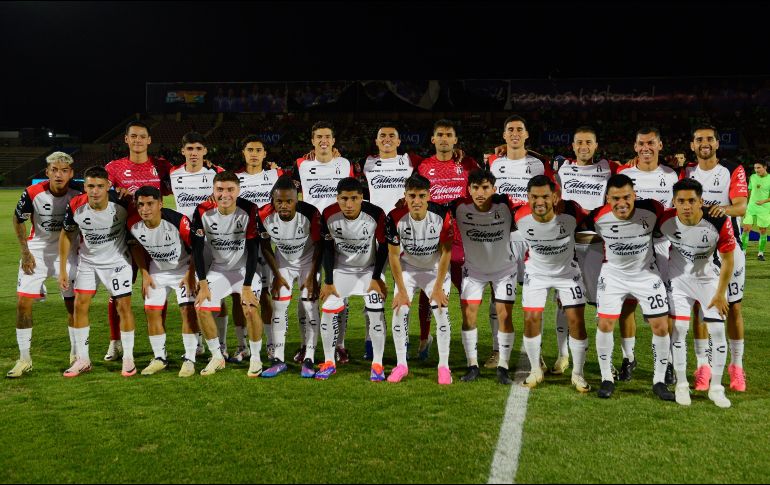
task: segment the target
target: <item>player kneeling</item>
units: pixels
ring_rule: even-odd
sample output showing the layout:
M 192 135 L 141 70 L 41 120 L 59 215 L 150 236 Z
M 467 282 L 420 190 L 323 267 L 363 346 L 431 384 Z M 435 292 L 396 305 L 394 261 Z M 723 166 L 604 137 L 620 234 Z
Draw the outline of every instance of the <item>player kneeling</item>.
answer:
M 448 296 L 451 284 L 449 272 L 453 239 L 451 215 L 446 208 L 430 201 L 430 180 L 420 175 L 414 174 L 405 180 L 405 205 L 390 212 L 387 221 L 387 240 L 389 244 L 389 261 L 395 285 L 393 303 L 392 331 L 397 359 L 397 364 L 388 378 L 388 382 L 398 382 L 408 374 L 407 357 L 407 345 L 409 309 L 415 291 L 419 289 L 429 295 L 431 308 L 436 321 L 439 358 L 438 371 L 438 383 L 445 385 L 453 383 L 448 362 L 450 346 L 450 324 L 448 312 Z
M 261 208 L 259 214 L 262 255 L 273 274 L 272 289 L 272 337 L 274 357 L 269 368 L 262 373 L 262 377 L 273 377 L 287 370 L 285 359 L 285 344 L 288 325 L 288 308 L 292 298 L 292 286 L 296 280 L 299 284 L 301 293 L 299 306 L 305 310 L 307 331 L 302 340 L 306 345 L 300 376 L 307 378 L 315 377 L 314 360 L 317 341 L 319 284 L 318 277 L 322 255 L 320 212 L 313 206 L 298 200 L 297 188 L 289 177 L 279 177 L 272 190 L 272 201 Z M 271 240 L 276 244 L 275 253 L 271 245 Z
M 463 325 L 462 340 L 468 364 L 468 371 L 460 380 L 467 382 L 475 380 L 480 374 L 477 351 L 477 318 L 485 286 L 491 283 L 499 324 L 497 336 L 499 348 L 497 375 L 499 383 L 509 385 L 513 383 L 507 371 L 514 338 L 514 331 L 511 314 L 515 298 L 515 289 L 517 281 L 517 265 L 511 249 L 510 236 L 513 225 L 513 205 L 508 197 L 496 194 L 496 177 L 488 170 L 475 170 L 469 174 L 468 181 L 469 198 L 458 199 L 450 204 L 462 238 L 465 256 L 461 289 L 461 306 L 463 314 Z
M 180 213 L 164 207 L 160 190 L 150 186 L 143 186 L 134 193 L 136 212 L 129 217 L 128 227 L 134 242 L 131 247 L 132 253 L 142 274 L 142 289 L 149 336 L 154 358 L 141 374 L 152 375 L 168 367 L 166 351 L 166 336 L 162 318 L 162 312 L 170 290 L 175 291 L 181 314 L 183 344 L 186 351 L 179 377 L 193 376 L 196 355 L 198 326 L 194 306 L 195 275 L 190 263 L 191 243 L 191 228 L 189 219 Z M 145 257 L 145 250 L 149 261 Z
M 664 209 L 660 203 L 652 199 L 637 201 L 632 179 L 622 174 L 615 174 L 607 181 L 607 205 L 593 210 L 586 225 L 601 236 L 604 242 L 605 261 L 602 265 L 597 287 L 598 327 L 596 335 L 596 345 L 602 379 L 598 395 L 602 398 L 610 398 L 615 387 L 612 371 L 613 330 L 620 317 L 624 300 L 629 296 L 639 301 L 644 315 L 653 332 L 652 345 L 654 366 L 653 391 L 661 400 L 674 401 L 674 395 L 666 386 L 664 381 L 670 350 L 670 337 L 668 331 L 668 318 L 669 308 L 666 288 L 655 263 L 653 241 L 653 236 L 660 237 L 660 222 Z M 629 364 L 635 368 L 636 359 Z
M 212 355 L 208 365 L 201 371 L 201 375 L 210 375 L 225 368 L 225 360 L 220 348 L 217 328 L 212 314 L 220 311 L 220 301 L 232 294 L 240 294 L 247 325 L 251 357 L 247 377 L 257 377 L 262 373 L 261 350 L 262 323 L 259 311 L 259 301 L 260 283 L 255 290 L 251 286 L 256 273 L 258 259 L 257 206 L 249 201 L 239 198 L 240 184 L 238 177 L 230 171 L 218 173 L 214 178 L 214 202 L 204 202 L 197 207 L 194 216 L 192 229 L 194 263 L 199 287 L 195 302 L 198 313 L 198 320 Z M 205 244 L 211 248 L 212 260 L 210 268 L 206 268 L 204 254 Z
M 320 294 L 322 302 L 321 333 L 325 357 L 325 361 L 315 375 L 316 379 L 322 380 L 327 379 L 336 372 L 335 352 L 339 331 L 339 315 L 345 308 L 344 298 L 355 295 L 364 296 L 373 348 L 373 358 L 370 381 L 382 381 L 386 378 L 382 364 L 386 334 L 384 318 L 384 303 L 387 291 L 381 275 L 387 256 L 387 245 L 385 241 L 385 213 L 378 207 L 363 200 L 363 186 L 356 178 L 348 177 L 339 181 L 337 188 L 337 203 L 324 209 L 322 220 L 322 235 L 325 239 L 323 262 L 325 278 Z

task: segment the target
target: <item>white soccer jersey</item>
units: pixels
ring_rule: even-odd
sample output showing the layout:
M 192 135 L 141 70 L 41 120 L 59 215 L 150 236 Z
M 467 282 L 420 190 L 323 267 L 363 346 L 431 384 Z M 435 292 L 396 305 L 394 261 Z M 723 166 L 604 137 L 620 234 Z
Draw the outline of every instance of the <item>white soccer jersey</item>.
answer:
M 539 274 L 557 277 L 571 271 L 571 264 L 575 259 L 575 232 L 587 215 L 585 211 L 574 201 L 564 201 L 562 210 L 554 216 L 552 220 L 546 223 L 541 223 L 534 219 L 529 205 L 520 206 L 514 215 L 515 225 L 521 235 L 527 243 L 528 247 L 526 263 L 527 272 L 531 274 Z
M 706 171 L 700 168 L 697 163 L 689 163 L 685 169 L 684 177 L 694 179 L 701 183 L 703 187 L 703 204 L 707 206 L 716 205 L 726 206 L 731 204 L 731 200 L 740 197 L 748 197 L 747 179 L 745 171 L 742 166 L 734 164 L 724 164 L 720 162 L 711 170 Z
M 654 171 L 642 171 L 636 167 L 622 166 L 618 169 L 618 173 L 622 173 L 631 178 L 634 183 L 634 189 L 639 199 L 651 199 L 656 200 L 666 208 L 672 207 L 673 191 L 673 185 L 680 179 L 675 171 L 669 167 L 660 164 Z
M 262 238 L 271 240 L 275 245 L 275 254 L 279 269 L 288 266 L 298 268 L 309 268 L 312 263 L 312 259 L 314 252 L 314 243 L 320 241 L 321 235 L 321 229 L 320 214 L 316 208 L 309 204 L 298 200 L 295 217 L 290 221 L 283 221 L 275 210 L 271 202 L 259 209 L 259 224 L 258 229 Z
M 528 154 L 525 158 L 514 160 L 504 157 L 490 156 L 488 161 L 489 169 L 496 177 L 496 181 L 497 193 L 507 195 L 515 202 L 525 202 L 528 200 L 527 185 L 530 179 L 537 175 L 545 175 L 552 179 L 554 178 L 552 168 L 545 162 L 533 156 Z
M 397 201 L 404 197 L 405 187 L 405 180 L 413 173 L 413 165 L 408 154 L 404 154 L 388 159 L 382 159 L 376 156 L 371 156 L 366 159 L 363 168 L 363 172 L 366 178 L 369 190 L 369 201 L 382 209 L 387 215 L 394 209 Z
M 376 258 L 376 250 L 378 245 L 385 244 L 385 213 L 378 207 L 364 200 L 359 216 L 353 220 L 346 219 L 338 204 L 331 205 L 323 213 L 321 234 L 328 241 L 334 241 L 335 257 L 334 268 L 339 269 L 343 268 L 347 271 L 365 270 L 374 266 Z
M 386 238 L 390 245 L 401 246 L 402 250 L 401 257 L 402 262 L 416 268 L 432 271 L 437 270 L 440 257 L 440 243 L 453 242 L 452 223 L 450 212 L 442 206 L 429 201 L 427 214 L 424 220 L 417 221 L 412 218 L 406 206 L 392 210 L 387 217 L 386 226 Z
M 86 194 L 82 194 L 75 197 L 70 201 L 66 209 L 66 214 L 63 224 L 63 229 L 68 232 L 80 230 L 81 237 L 79 249 L 80 261 L 89 265 L 102 267 L 125 262 L 127 250 L 126 239 L 127 202 L 118 198 L 116 192 L 110 191 L 108 195 L 109 199 L 106 208 L 98 211 L 91 208 Z
M 129 216 L 128 227 L 132 238 L 144 247 L 150 257 L 149 268 L 151 274 L 166 271 L 174 271 L 182 268 L 186 268 L 189 264 L 192 244 L 191 239 L 191 224 L 189 219 L 179 212 L 166 208 L 161 208 L 161 223 L 156 228 L 149 228 L 141 218 L 138 213 L 134 212 Z
M 236 172 L 240 182 L 240 192 L 239 197 L 247 200 L 261 207 L 271 202 L 272 198 L 271 191 L 278 178 L 284 173 L 279 169 L 262 170 L 262 172 L 255 174 L 249 174 L 243 169 Z
M 669 275 L 672 280 L 678 277 L 693 279 L 707 280 L 715 278 L 719 271 L 713 261 L 714 250 L 718 250 L 721 254 L 732 251 L 737 247 L 731 223 L 728 217 L 711 217 L 704 211 L 702 220 L 694 226 L 687 226 L 679 220 L 675 209 L 669 209 L 664 214 L 661 223 L 661 230 L 664 235 L 671 243 Z
M 213 180 L 216 175 L 224 170 L 220 167 L 214 166 L 210 168 L 203 167 L 196 172 L 188 172 L 184 164 L 172 169 L 170 176 L 172 190 L 176 203 L 176 210 L 180 213 L 191 219 L 195 210 L 198 205 L 206 201 L 213 193 Z
M 313 160 L 298 159 L 294 171 L 294 179 L 300 181 L 302 189 L 303 200 L 317 208 L 322 213 L 328 207 L 336 202 L 338 182 L 344 178 L 354 176 L 353 168 L 350 162 L 342 157 L 337 157 L 328 162 L 321 162 Z
M 458 199 L 451 204 L 453 214 L 462 238 L 465 255 L 465 266 L 477 273 L 488 275 L 496 274 L 506 271 L 515 272 L 516 263 L 511 249 L 510 236 L 513 226 L 513 218 L 512 209 L 507 196 L 497 194 L 492 197 L 492 204 L 489 211 L 481 212 L 475 206 L 472 199 L 468 198 Z
M 219 271 L 237 270 L 245 267 L 247 257 L 246 240 L 257 238 L 257 221 L 258 217 L 256 205 L 240 197 L 236 200 L 237 208 L 232 214 L 224 215 L 219 212 L 216 203 L 210 202 L 205 202 L 197 207 L 192 223 L 192 231 L 195 237 L 205 237 L 206 241 L 212 252 L 212 269 Z
M 628 220 L 621 220 L 616 217 L 608 204 L 592 212 L 589 217 L 589 225 L 602 237 L 604 246 L 604 260 L 610 268 L 628 273 L 633 276 L 650 267 L 654 259 L 653 234 L 660 236 L 659 225 L 658 221 L 662 218 L 664 210 L 661 204 L 653 200 L 638 200 L 635 205 L 634 212 Z
M 573 160 L 568 160 L 559 168 L 558 177 L 561 188 L 562 199 L 575 201 L 586 210 L 592 210 L 604 205 L 607 180 L 618 171 L 618 163 L 602 159 L 594 164 L 583 166 L 579 165 Z
M 17 221 L 21 223 L 31 219 L 31 227 L 27 243 L 29 251 L 41 251 L 45 254 L 58 254 L 58 245 L 59 235 L 65 218 L 67 206 L 72 199 L 82 193 L 82 184 L 72 183 L 64 195 L 57 197 L 50 192 L 50 181 L 44 181 L 26 188 L 21 196 L 14 213 Z

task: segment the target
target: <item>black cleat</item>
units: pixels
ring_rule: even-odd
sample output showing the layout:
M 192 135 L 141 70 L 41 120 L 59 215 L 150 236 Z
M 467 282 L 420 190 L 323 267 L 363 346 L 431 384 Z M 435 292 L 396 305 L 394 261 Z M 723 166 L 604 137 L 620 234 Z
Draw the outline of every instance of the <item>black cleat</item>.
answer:
M 603 398 L 610 398 L 614 392 L 615 386 L 614 382 L 612 381 L 603 380 L 600 385 L 598 392 L 597 390 L 598 397 Z
M 674 372 L 673 363 L 669 362 L 666 369 L 665 373 L 664 382 L 667 385 L 672 385 L 676 384 L 677 380 Z
M 637 365 L 637 360 L 631 361 L 630 362 L 627 358 L 623 358 L 620 371 L 617 378 L 620 381 L 625 381 L 627 382 L 632 380 L 633 372 Z
M 653 385 L 653 393 L 658 396 L 661 400 L 668 401 L 675 401 L 675 394 L 669 390 L 667 386 L 663 383 L 660 382 Z
M 760 261 L 765 261 L 765 258 L 763 254 L 759 254 L 757 259 Z
M 508 385 L 513 385 L 513 380 L 509 377 L 508 369 L 498 366 L 497 369 L 497 376 L 499 384 Z
M 460 378 L 461 381 L 466 382 L 471 382 L 477 379 L 480 375 L 480 371 L 478 365 L 468 366 L 468 372 Z

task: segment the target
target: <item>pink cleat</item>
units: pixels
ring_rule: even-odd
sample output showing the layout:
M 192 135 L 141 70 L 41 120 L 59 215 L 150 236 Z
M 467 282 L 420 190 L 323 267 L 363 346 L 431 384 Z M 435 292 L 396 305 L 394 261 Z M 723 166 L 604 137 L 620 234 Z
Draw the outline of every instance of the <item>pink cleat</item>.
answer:
M 733 364 L 728 365 L 728 371 L 730 378 L 730 389 L 736 391 L 741 392 L 745 392 L 746 390 L 745 373 L 743 368 Z
M 73 378 L 78 376 L 84 373 L 91 371 L 91 362 L 77 359 L 70 368 L 66 370 L 63 374 L 64 377 L 69 378 Z
M 438 367 L 438 383 L 441 385 L 448 385 L 452 383 L 452 378 L 450 368 L 441 366 L 443 367 Z
M 393 383 L 399 383 L 402 379 L 408 375 L 408 367 L 405 365 L 398 365 L 394 368 L 393 368 L 390 374 L 387 378 L 387 381 Z
M 696 370 L 694 374 L 695 382 L 695 391 L 708 391 L 710 387 L 711 373 L 711 367 L 707 364 L 703 364 Z
M 125 377 L 129 377 L 134 376 L 137 372 L 137 370 L 133 360 L 131 359 L 126 359 L 124 356 L 122 363 L 122 370 L 121 375 Z

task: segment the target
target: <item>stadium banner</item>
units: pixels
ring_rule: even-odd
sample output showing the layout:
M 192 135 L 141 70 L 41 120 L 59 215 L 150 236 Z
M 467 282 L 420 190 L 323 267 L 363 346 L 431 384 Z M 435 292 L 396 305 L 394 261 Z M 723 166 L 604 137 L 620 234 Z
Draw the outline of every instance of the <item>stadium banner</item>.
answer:
M 737 130 L 730 130 L 726 131 L 719 131 L 719 140 L 720 148 L 728 150 L 737 150 L 739 147 L 739 134 Z
M 551 130 L 542 132 L 540 138 L 540 146 L 547 146 L 562 147 L 571 145 L 572 141 L 573 133 L 569 131 L 561 130 Z

